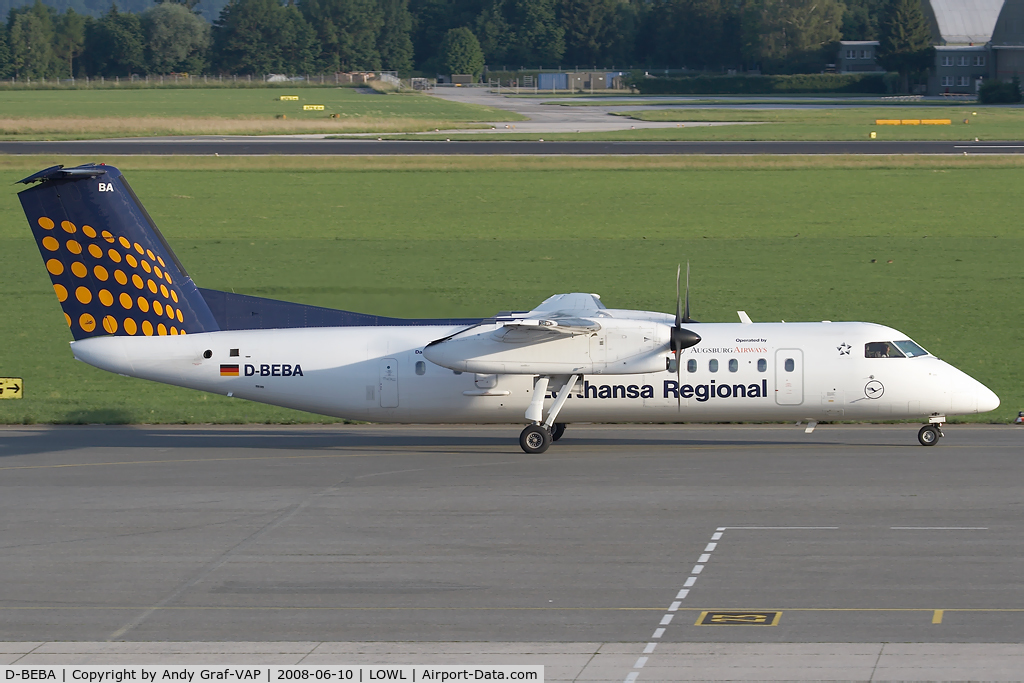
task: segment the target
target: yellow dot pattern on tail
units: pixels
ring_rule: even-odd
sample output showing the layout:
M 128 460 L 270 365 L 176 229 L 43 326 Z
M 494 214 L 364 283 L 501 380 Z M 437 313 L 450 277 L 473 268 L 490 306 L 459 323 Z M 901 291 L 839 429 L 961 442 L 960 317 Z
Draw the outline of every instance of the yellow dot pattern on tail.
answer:
M 73 328 L 76 324 L 85 332 L 93 332 L 101 319 L 103 329 L 110 335 L 122 330 L 129 335 L 138 334 L 140 323 L 145 334 L 170 335 L 186 334 L 178 326 L 185 320 L 181 310 L 174 307 L 179 297 L 172 276 L 162 269 L 155 272 L 152 264 L 129 253 L 144 254 L 155 262 L 164 262 L 140 245 L 106 231 L 100 234 L 89 225 L 79 227 L 66 219 L 58 224 L 66 233 L 80 235 L 80 240 L 68 239 L 62 245 L 48 234 L 40 239 L 41 247 L 52 256 L 46 262 L 58 300 L 62 305 L 69 301 L 69 291 L 75 293 L 73 299 L 90 310 L 69 316 Z M 52 231 L 55 221 L 45 216 L 38 219 L 39 228 Z M 150 314 L 137 321 L 126 314 L 135 307 L 140 312 Z M 137 303 L 130 292 L 142 289 L 148 296 L 138 296 Z M 147 274 L 153 274 L 166 284 L 158 284 L 151 278 L 143 278 Z M 130 266 L 127 272 L 115 266 L 123 263 Z M 66 282 L 69 270 L 72 277 L 70 283 Z M 100 307 L 88 306 L 96 302 Z M 167 326 L 163 322 L 178 323 Z M 112 271 L 115 281 L 110 281 Z

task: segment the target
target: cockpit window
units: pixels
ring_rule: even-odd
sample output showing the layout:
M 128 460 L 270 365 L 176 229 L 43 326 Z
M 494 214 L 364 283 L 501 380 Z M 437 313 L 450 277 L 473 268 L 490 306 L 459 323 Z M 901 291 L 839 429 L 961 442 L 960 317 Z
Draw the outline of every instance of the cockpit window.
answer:
M 928 354 L 928 352 L 911 340 L 903 340 L 899 341 L 894 341 L 893 344 L 907 356 L 911 358 Z
M 865 344 L 865 358 L 901 358 L 905 357 L 904 353 L 892 342 L 870 342 Z

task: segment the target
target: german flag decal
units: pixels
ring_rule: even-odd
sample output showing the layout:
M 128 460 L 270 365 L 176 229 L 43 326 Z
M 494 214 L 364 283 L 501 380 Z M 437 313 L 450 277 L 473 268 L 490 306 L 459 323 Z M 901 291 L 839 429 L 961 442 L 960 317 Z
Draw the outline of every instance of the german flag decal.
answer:
M 239 365 L 235 364 L 220 364 L 220 376 L 230 376 L 235 377 L 239 376 Z

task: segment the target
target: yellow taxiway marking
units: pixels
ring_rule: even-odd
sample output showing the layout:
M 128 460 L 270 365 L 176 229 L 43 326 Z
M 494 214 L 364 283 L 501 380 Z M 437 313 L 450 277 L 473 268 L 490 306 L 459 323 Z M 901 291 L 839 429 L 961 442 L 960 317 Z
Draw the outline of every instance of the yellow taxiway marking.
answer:
M 938 610 L 934 610 L 931 624 L 941 624 L 943 618 L 944 610 L 936 609 Z

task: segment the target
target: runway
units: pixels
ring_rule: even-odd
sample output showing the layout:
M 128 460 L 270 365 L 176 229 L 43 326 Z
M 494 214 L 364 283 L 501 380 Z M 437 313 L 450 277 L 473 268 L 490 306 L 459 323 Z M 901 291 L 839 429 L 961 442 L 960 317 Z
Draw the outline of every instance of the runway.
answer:
M 932 155 L 1024 154 L 1024 142 L 1012 141 L 963 142 L 959 141 L 768 141 L 647 141 L 625 142 L 591 141 L 459 141 L 332 139 L 319 139 L 276 137 L 190 137 L 63 141 L 0 141 L 0 154 L 19 155 L 62 155 L 94 157 L 132 155 L 388 155 L 756 155 L 833 155 L 842 154 L 875 155 L 924 154 Z

